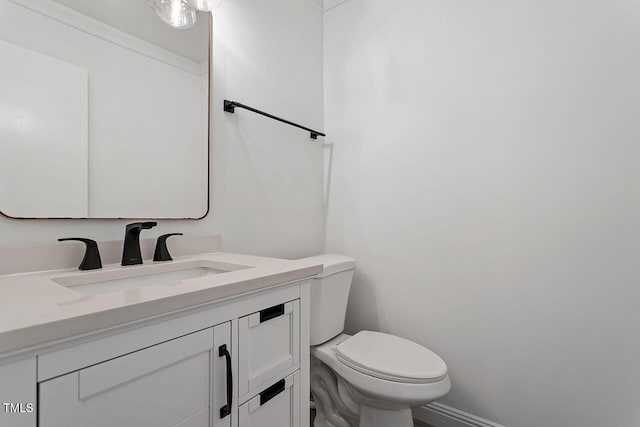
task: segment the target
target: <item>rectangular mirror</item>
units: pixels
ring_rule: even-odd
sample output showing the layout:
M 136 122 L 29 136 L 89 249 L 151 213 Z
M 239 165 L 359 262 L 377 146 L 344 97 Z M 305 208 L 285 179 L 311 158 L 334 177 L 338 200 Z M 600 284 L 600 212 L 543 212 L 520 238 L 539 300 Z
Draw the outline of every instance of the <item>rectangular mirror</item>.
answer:
M 209 118 L 210 14 L 198 12 L 196 25 L 188 29 L 175 29 L 161 21 L 150 0 L 0 0 L 0 213 L 11 218 L 201 218 L 207 214 L 209 205 Z

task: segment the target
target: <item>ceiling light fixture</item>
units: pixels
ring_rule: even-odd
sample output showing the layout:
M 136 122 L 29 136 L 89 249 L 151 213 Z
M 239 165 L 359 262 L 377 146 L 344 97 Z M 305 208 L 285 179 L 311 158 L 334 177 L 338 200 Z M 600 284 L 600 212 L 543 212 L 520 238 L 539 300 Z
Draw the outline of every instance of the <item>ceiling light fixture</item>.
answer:
M 147 0 L 148 5 L 155 8 L 157 15 L 162 21 L 175 28 L 180 29 L 188 29 L 195 25 L 197 18 L 197 11 L 207 12 L 211 12 L 218 8 L 221 4 L 223 0 Z
M 204 12 L 212 12 L 220 6 L 223 0 L 186 0 L 191 7 Z
M 155 8 L 157 16 L 164 22 L 173 27 L 179 29 L 187 29 L 192 27 L 195 25 L 197 18 L 196 10 L 191 7 L 183 0 L 147 0 L 147 3 L 151 6 Z

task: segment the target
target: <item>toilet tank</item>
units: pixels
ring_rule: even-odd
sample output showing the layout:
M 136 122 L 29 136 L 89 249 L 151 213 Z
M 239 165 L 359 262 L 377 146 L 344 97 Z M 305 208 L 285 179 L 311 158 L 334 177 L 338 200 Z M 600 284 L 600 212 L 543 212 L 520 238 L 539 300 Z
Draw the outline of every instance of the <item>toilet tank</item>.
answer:
M 310 291 L 310 345 L 314 346 L 326 342 L 343 332 L 348 299 L 355 266 L 355 259 L 346 256 L 335 254 L 325 254 L 307 258 L 307 260 L 323 265 L 323 272 L 315 276 L 311 284 Z

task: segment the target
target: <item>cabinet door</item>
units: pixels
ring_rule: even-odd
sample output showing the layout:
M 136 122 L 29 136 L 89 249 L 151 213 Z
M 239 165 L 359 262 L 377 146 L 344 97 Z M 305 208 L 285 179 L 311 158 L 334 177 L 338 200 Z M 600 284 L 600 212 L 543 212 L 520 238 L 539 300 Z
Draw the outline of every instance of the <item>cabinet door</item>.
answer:
M 239 407 L 239 427 L 299 427 L 300 423 L 299 380 L 299 371 L 284 379 L 276 382 L 255 397 Z
M 238 347 L 239 357 L 239 395 L 242 397 L 247 395 L 251 396 L 256 389 L 280 377 L 288 370 L 299 364 L 300 339 L 299 300 L 289 302 L 268 308 L 261 311 L 239 319 L 239 343 Z
M 25 427 L 36 427 L 36 395 L 37 391 L 36 386 L 36 358 L 31 358 L 22 361 L 0 366 L 0 426 Z
M 218 364 L 218 355 L 214 348 L 214 327 L 204 330 L 98 364 L 39 384 L 39 396 L 40 400 L 39 427 L 139 427 L 143 426 L 166 427 L 188 427 L 229 426 L 230 420 L 222 423 L 214 422 L 215 386 L 213 379 L 218 375 L 213 372 Z M 230 338 L 230 324 L 224 324 L 215 328 L 215 332 Z

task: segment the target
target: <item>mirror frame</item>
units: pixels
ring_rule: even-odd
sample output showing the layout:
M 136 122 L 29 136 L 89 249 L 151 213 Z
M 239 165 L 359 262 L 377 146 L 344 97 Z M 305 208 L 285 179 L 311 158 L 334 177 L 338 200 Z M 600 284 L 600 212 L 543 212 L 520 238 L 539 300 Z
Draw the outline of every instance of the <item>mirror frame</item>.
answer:
M 181 220 L 201 220 L 207 217 L 211 209 L 211 128 L 212 74 L 212 14 L 208 13 L 208 18 L 208 92 L 207 97 L 208 101 L 207 116 L 207 180 L 206 186 L 207 190 L 207 195 L 206 210 L 202 216 L 198 217 L 185 217 L 183 218 L 173 217 L 94 217 L 90 218 L 86 217 L 14 217 L 4 213 L 0 206 L 0 216 L 13 220 L 70 220 L 93 221 L 116 220 L 143 220 L 148 219 L 174 221 Z

